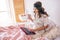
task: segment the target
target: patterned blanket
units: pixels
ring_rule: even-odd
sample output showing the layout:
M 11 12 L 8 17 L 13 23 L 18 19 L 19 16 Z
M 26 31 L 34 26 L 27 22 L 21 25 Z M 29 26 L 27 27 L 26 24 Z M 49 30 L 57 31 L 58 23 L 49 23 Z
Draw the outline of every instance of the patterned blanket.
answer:
M 31 36 L 30 35 L 26 35 L 20 28 L 20 26 L 18 27 L 12 26 L 8 26 L 10 27 L 7 27 L 3 28 L 5 27 L 0 27 L 0 40 L 31 40 Z

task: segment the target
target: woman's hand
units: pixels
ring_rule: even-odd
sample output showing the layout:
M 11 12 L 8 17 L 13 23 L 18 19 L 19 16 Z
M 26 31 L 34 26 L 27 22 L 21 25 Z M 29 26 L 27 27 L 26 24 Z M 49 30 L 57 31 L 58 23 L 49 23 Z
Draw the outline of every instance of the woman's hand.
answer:
M 32 19 L 30 14 L 26 14 L 28 15 L 28 19 L 32 21 L 34 20 Z
M 31 15 L 29 14 L 27 14 L 29 19 L 31 18 Z

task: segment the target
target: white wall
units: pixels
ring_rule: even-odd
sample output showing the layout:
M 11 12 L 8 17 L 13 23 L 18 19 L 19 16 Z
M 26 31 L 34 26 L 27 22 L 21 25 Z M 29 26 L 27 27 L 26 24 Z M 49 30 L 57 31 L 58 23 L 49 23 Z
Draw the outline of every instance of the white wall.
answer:
M 60 25 L 60 0 L 25 0 L 25 12 L 28 13 L 33 14 L 33 4 L 37 1 L 41 1 L 43 6 L 47 12 L 50 16 L 49 18 L 54 21 L 57 25 Z
M 10 9 L 9 0 L 0 0 L 0 26 L 4 27 L 7 26 L 14 24 L 13 23 L 13 19 L 12 21 Z
M 33 4 L 37 1 L 41 1 L 43 5 L 43 6 L 47 12 L 50 16 L 50 20 L 51 18 L 56 24 L 60 25 L 60 17 L 59 19 L 60 15 L 60 2 L 59 4 L 60 0 L 24 0 L 25 2 L 25 12 L 28 13 L 33 14 Z M 12 14 L 15 12 L 13 11 L 14 12 L 10 11 L 15 9 L 13 9 L 13 0 L 10 0 L 10 3 L 9 0 L 0 0 L 0 26 L 6 26 L 11 25 L 17 22 L 15 22 L 15 17 L 11 16 L 15 14 Z M 10 5 L 9 6 L 9 4 L 10 4 Z M 12 17 L 13 17 L 13 18 L 12 19 Z

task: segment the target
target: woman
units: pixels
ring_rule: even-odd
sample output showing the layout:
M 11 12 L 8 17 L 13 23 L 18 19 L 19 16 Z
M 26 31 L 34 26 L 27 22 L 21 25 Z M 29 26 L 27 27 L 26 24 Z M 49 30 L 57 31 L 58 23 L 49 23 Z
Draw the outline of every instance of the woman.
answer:
M 42 3 L 41 2 L 38 2 L 34 3 L 34 9 L 35 17 L 34 15 L 35 19 L 33 20 L 29 14 L 29 18 L 35 25 L 32 30 L 33 31 L 37 33 L 34 35 L 32 35 L 32 40 L 35 40 L 36 38 L 45 37 L 49 39 L 49 40 L 53 40 L 55 38 L 59 35 L 60 35 L 59 30 L 54 23 L 55 22 L 53 22 L 50 20 L 48 18 L 49 15 L 47 14 L 42 6 Z

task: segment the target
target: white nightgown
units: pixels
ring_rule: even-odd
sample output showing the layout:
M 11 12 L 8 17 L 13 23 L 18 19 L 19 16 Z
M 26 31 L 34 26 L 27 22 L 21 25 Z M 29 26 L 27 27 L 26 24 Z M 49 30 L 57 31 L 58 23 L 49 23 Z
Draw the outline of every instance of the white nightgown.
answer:
M 48 38 L 49 40 L 53 40 L 55 38 L 59 35 L 60 35 L 60 32 L 58 27 L 56 27 L 56 25 L 53 21 L 49 20 L 47 16 L 42 14 L 42 17 L 38 18 L 37 18 L 33 21 L 34 25 L 33 29 L 41 27 L 48 25 L 48 28 L 44 30 L 38 31 L 37 30 L 35 35 L 32 35 L 32 40 L 34 40 L 42 36 Z

